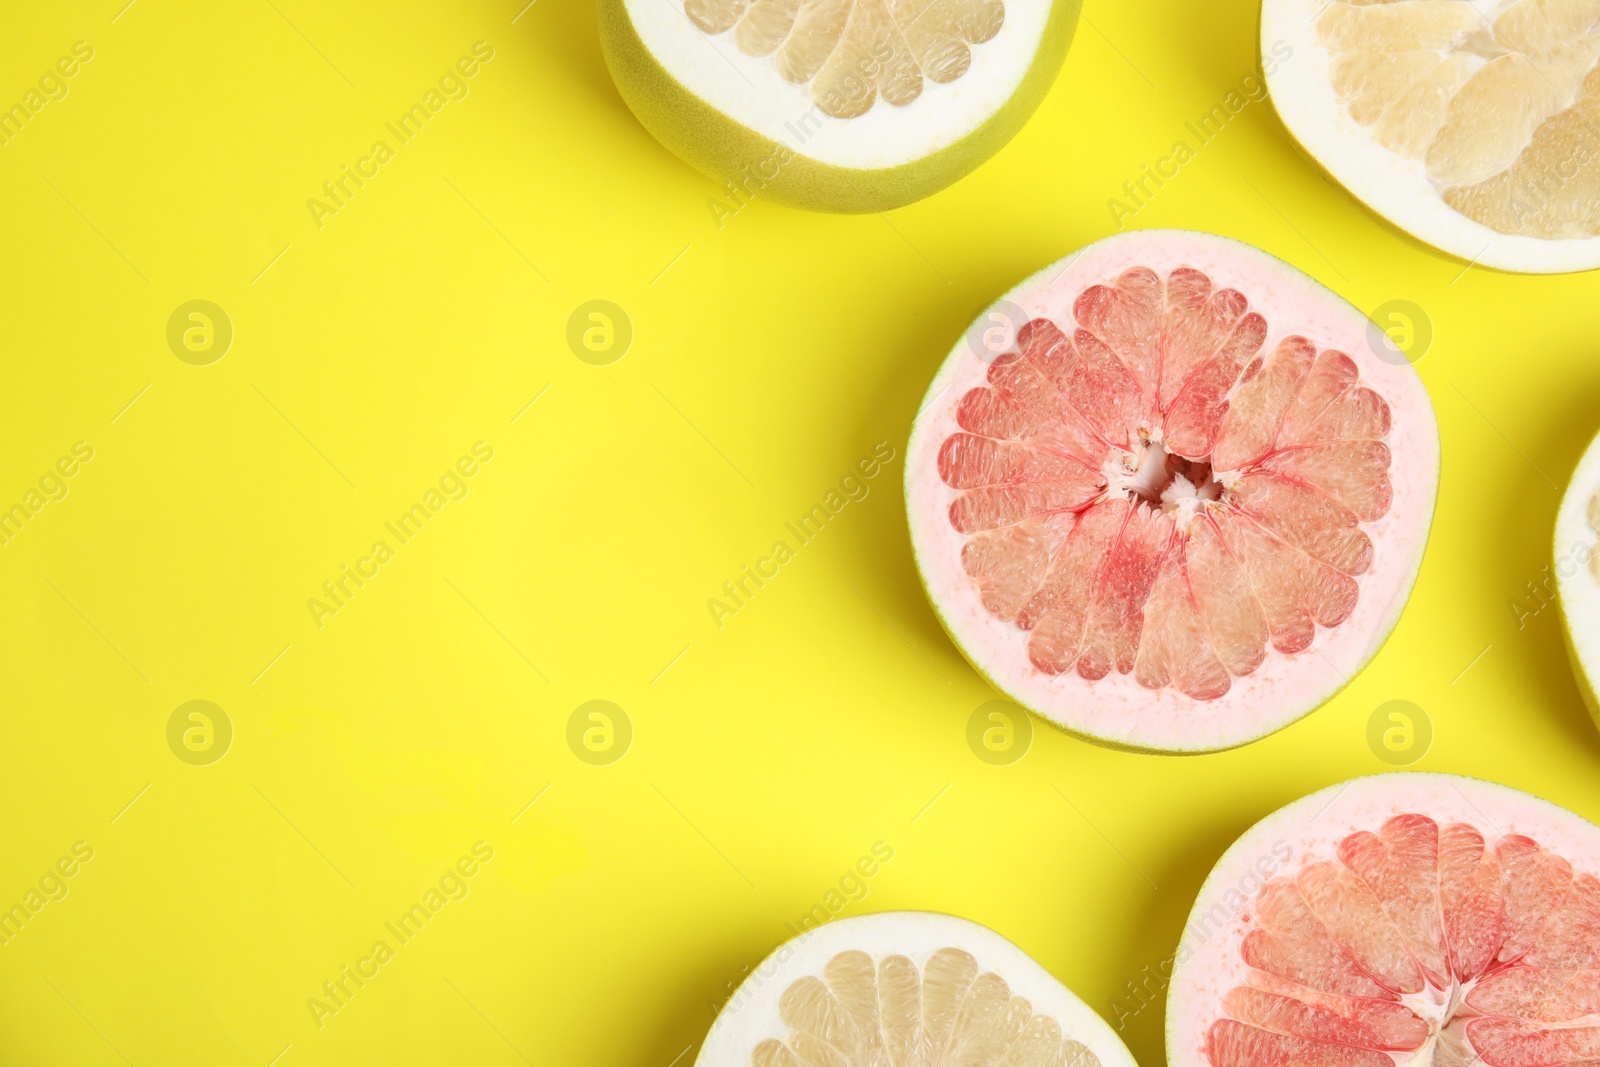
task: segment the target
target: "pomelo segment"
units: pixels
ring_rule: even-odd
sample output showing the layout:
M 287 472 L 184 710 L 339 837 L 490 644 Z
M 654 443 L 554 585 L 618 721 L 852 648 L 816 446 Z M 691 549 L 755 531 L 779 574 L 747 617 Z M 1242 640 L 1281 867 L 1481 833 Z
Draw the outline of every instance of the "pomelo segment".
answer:
M 1503 786 L 1448 775 L 1401 773 L 1352 780 L 1297 801 L 1254 826 L 1223 856 L 1200 892 L 1180 945 L 1168 993 L 1167 1042 L 1170 1067 L 1393 1067 L 1400 1064 L 1506 1067 L 1551 1067 L 1600 1059 L 1600 828 L 1552 804 Z
M 1595 722 L 1600 726 L 1600 702 L 1596 695 L 1596 681 L 1600 676 L 1600 436 L 1589 444 L 1569 482 L 1556 518 L 1552 567 L 1568 652 L 1582 695 Z M 1531 582 L 1525 608 L 1530 614 L 1542 605 L 1542 596 L 1548 589 L 1535 589 Z
M 1015 945 L 983 926 L 951 916 L 921 912 L 889 912 L 835 921 L 806 931 L 780 947 L 743 982 L 716 1019 L 695 1063 L 700 1067 L 1137 1067 L 1129 1053 L 1105 1022 Z
M 601 39 L 608 65 L 625 101 L 651 133 L 689 163 L 726 184 L 712 211 L 718 221 L 755 199 L 769 199 L 811 209 L 844 212 L 881 211 L 917 200 L 963 177 L 1009 141 L 1043 98 L 1065 55 L 1078 19 L 1078 0 L 599 0 Z
M 1333 176 L 1385 218 L 1423 240 L 1459 257 L 1518 272 L 1578 271 L 1600 265 L 1600 7 L 1587 0 L 1263 0 L 1262 54 L 1282 58 L 1266 71 L 1269 92 L 1288 129 Z
M 933 606 L 960 649 L 999 690 L 1068 729 L 1111 744 L 1163 751 L 1208 751 L 1242 744 L 1280 728 L 1319 705 L 1368 661 L 1392 628 L 1418 569 L 1432 513 L 1438 470 L 1437 431 L 1430 402 L 1415 372 L 1358 310 L 1292 267 L 1235 240 L 1184 231 L 1144 231 L 1108 238 L 1039 273 L 1005 296 L 952 350 L 930 388 L 911 435 L 906 469 L 908 514 L 917 561 Z M 1001 310 L 1017 318 L 1014 343 L 988 351 L 974 340 Z
M 771 56 L 780 75 L 791 84 L 808 86 L 811 99 L 823 112 L 835 118 L 853 118 L 869 112 L 878 101 L 904 107 L 919 97 L 926 82 L 941 84 L 956 81 L 970 70 L 973 46 L 993 39 L 1005 23 L 1005 4 L 1000 0 L 839 0 L 810 3 L 799 0 L 686 0 L 684 10 L 695 27 L 711 36 L 731 31 L 739 51 L 748 56 Z

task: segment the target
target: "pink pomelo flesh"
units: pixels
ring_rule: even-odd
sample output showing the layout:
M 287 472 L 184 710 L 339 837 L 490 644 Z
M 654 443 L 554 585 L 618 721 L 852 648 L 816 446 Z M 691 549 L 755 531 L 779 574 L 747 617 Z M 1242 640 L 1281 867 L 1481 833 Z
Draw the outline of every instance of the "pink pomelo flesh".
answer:
M 963 430 L 944 439 L 939 458 L 941 478 L 962 492 L 949 509 L 951 525 L 967 535 L 962 561 L 990 612 L 1029 631 L 1029 659 L 1041 671 L 1099 679 L 1115 668 L 1154 690 L 1170 685 L 1197 699 L 1216 699 L 1262 663 L 1268 644 L 1283 654 L 1309 648 L 1317 626 L 1340 626 L 1360 598 L 1356 578 L 1370 567 L 1373 545 L 1361 526 L 1387 514 L 1391 500 L 1388 404 L 1362 383 L 1350 357 L 1291 334 L 1270 354 L 1261 351 L 1268 324 L 1237 290 L 1217 289 L 1199 270 L 1179 269 L 1164 279 L 1139 266 L 1078 296 L 1074 311 L 1081 325 L 1070 339 L 1049 319 L 1033 319 L 1019 331 L 1020 352 L 1003 355 L 991 369 L 988 384 L 965 394 L 956 415 Z
M 1401 1063 L 1535 1067 L 1600 1061 L 1600 829 L 1555 806 L 1501 786 L 1443 775 L 1398 774 L 1356 780 L 1293 804 L 1252 829 L 1224 858 L 1202 891 L 1185 933 L 1168 998 L 1169 1060 L 1174 1067 L 1392 1067 Z M 1264 877 L 1260 856 L 1292 857 Z
M 1007 298 L 1028 316 L 1010 348 L 987 359 L 963 343 L 949 356 L 914 432 L 907 474 L 913 537 L 932 599 L 957 642 L 998 687 L 1068 727 L 1117 743 L 1168 750 L 1219 748 L 1256 738 L 1310 710 L 1364 663 L 1390 628 L 1414 576 L 1432 509 L 1438 439 L 1426 393 L 1404 359 L 1377 359 L 1365 317 L 1304 275 L 1247 245 L 1197 233 L 1152 231 L 1108 239 L 1027 283 Z

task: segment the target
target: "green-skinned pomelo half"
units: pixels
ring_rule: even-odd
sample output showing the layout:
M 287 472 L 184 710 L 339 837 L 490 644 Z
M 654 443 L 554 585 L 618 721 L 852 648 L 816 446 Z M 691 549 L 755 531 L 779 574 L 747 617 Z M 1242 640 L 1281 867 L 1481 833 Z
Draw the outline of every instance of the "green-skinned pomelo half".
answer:
M 1108 237 L 1035 274 L 986 310 L 951 350 L 929 388 L 910 435 L 905 472 L 910 533 L 923 584 L 943 625 L 975 668 L 1011 699 L 1072 732 L 1115 746 L 1173 753 L 1214 751 L 1247 743 L 1288 725 L 1326 701 L 1373 658 L 1399 617 L 1420 566 L 1434 507 L 1439 468 L 1438 435 L 1431 402 L 1416 372 L 1385 334 L 1345 300 L 1286 263 L 1239 241 L 1190 231 L 1152 230 Z
M 1600 827 L 1537 797 L 1494 783 L 1446 774 L 1393 773 L 1349 780 L 1295 801 L 1253 826 L 1223 855 L 1201 889 L 1170 965 L 1166 1040 L 1168 1067 L 1552 1067 L 1593 1063 L 1600 1046 Z
M 717 1017 L 694 1064 L 699 1067 L 1137 1067 L 1134 1060 L 1108 1024 L 1021 949 L 990 929 L 963 919 L 937 913 L 901 911 L 853 917 L 806 929 L 777 949 L 745 979 Z
M 1567 648 L 1582 695 L 1596 723 L 1600 725 L 1600 702 L 1596 695 L 1595 683 L 1600 674 L 1600 436 L 1590 443 L 1573 474 L 1559 508 L 1555 527 L 1553 568 Z
M 757 198 L 815 210 L 854 213 L 880 211 L 917 201 L 967 175 L 1010 140 L 1040 103 L 1062 64 L 1077 22 L 1078 0 L 599 0 L 599 26 L 606 61 L 622 97 L 646 128 L 678 156 L 725 185 L 718 202 L 730 212 Z
M 1419 239 L 1464 260 L 1510 271 L 1544 273 L 1589 270 L 1600 264 L 1600 25 L 1588 0 L 1263 0 L 1260 41 L 1264 72 L 1273 103 L 1289 132 L 1328 173 L 1380 216 Z

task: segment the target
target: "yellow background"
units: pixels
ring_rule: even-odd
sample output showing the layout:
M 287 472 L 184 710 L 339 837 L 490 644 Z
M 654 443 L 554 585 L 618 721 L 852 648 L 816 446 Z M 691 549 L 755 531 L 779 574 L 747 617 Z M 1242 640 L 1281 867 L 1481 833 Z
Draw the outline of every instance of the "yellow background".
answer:
M 936 365 L 975 309 L 1035 269 L 1115 229 L 1107 203 L 1256 65 L 1254 5 L 1092 3 L 1058 82 L 1019 138 L 956 187 L 885 217 L 817 217 L 756 201 L 717 228 L 707 204 L 719 187 L 662 150 L 613 91 L 585 0 L 314 4 L 301 0 L 74 0 L 9 7 L 0 22 L 0 102 L 18 100 L 79 39 L 95 55 L 0 153 L 6 252 L 0 264 L 0 505 L 18 501 L 79 440 L 95 454 L 0 552 L 4 697 L 0 906 L 19 901 L 78 840 L 95 855 L 0 953 L 0 1061 L 9 1064 L 689 1064 L 716 1000 L 879 840 L 895 852 L 844 915 L 898 907 L 948 910 L 991 925 L 1034 955 L 1102 1013 L 1172 952 L 1194 893 L 1215 858 L 1248 824 L 1308 790 L 1385 767 L 1366 745 L 1368 717 L 1389 699 L 1419 704 L 1437 734 L 1419 768 L 1481 774 L 1600 817 L 1599 743 L 1565 665 L 1554 606 L 1535 612 L 1559 489 L 1600 417 L 1597 277 L 1510 277 L 1448 259 L 1386 229 L 1297 154 L 1266 103 L 1251 103 L 1126 225 L 1204 228 L 1257 243 L 1366 308 L 1408 299 L 1430 317 L 1436 336 L 1419 364 L 1442 425 L 1443 479 L 1434 533 L 1411 604 L 1388 646 L 1340 697 L 1298 725 L 1238 752 L 1179 760 L 1106 751 L 1044 728 L 1014 766 L 983 764 L 965 742 L 972 711 L 993 697 L 938 628 L 911 565 L 898 480 L 909 421 Z M 719 630 L 705 604 L 881 440 L 897 451 L 887 471 Z M 306 1004 L 480 839 L 496 851 L 454 901 L 319 1030 Z M 481 39 L 494 60 L 320 230 L 305 205 Z M 316 626 L 306 604 L 480 439 L 495 457 L 335 615 Z M 613 700 L 633 723 L 631 751 L 609 767 L 583 764 L 566 744 L 568 716 L 591 699 Z M 172 710 L 193 698 L 216 702 L 234 724 L 231 750 L 209 767 L 180 762 L 165 740 Z M 566 347 L 567 317 L 592 298 L 624 307 L 636 336 L 619 363 L 591 367 Z M 168 316 L 194 298 L 224 307 L 236 336 L 220 362 L 192 367 L 166 346 Z M 1126 1020 L 1127 1043 L 1145 1065 L 1163 1061 L 1160 1002 Z

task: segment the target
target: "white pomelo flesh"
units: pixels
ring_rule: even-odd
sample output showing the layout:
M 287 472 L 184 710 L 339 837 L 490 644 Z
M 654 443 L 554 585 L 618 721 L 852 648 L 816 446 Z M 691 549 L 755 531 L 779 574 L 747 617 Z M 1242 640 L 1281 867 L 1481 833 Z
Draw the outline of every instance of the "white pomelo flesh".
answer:
M 983 926 L 951 916 L 921 912 L 889 912 L 835 921 L 805 932 L 779 948 L 745 980 L 716 1019 L 696 1061 L 697 1067 L 1130 1067 L 1137 1066 L 1109 1025 L 1014 944 Z
M 1568 650 L 1583 696 L 1593 718 L 1600 724 L 1600 701 L 1596 697 L 1595 680 L 1600 677 L 1600 436 L 1587 447 L 1570 481 L 1556 517 L 1553 558 L 1557 590 Z
M 1169 1067 L 1395 1067 L 1399 1065 L 1454 1067 L 1551 1067 L 1600 1059 L 1600 828 L 1563 809 L 1504 786 L 1447 775 L 1392 774 L 1352 780 L 1297 801 L 1254 826 L 1223 856 L 1202 889 L 1186 927 L 1168 993 L 1167 1041 Z
M 1386 219 L 1431 244 L 1465 259 L 1517 272 L 1557 272 L 1590 269 L 1600 264 L 1600 7 L 1586 0 L 1263 0 L 1261 39 L 1263 54 L 1276 57 L 1266 76 L 1273 102 L 1290 133 L 1342 184 Z
M 763 198 L 821 210 L 856 212 L 883 210 L 919 199 L 967 174 L 1011 138 L 1038 104 L 1056 74 L 1077 22 L 1076 0 L 600 0 L 600 28 L 608 65 L 625 100 L 652 133 L 690 163 L 729 183 L 724 196 L 730 205 Z
M 1050 14 L 1051 0 L 893 0 L 658 0 L 625 0 L 626 9 L 646 47 L 689 91 L 767 139 L 786 144 L 823 163 L 855 169 L 881 169 L 909 162 L 952 144 L 975 129 L 1010 99 L 1028 68 Z
M 974 666 L 1012 699 L 1072 731 L 1113 745 L 1172 752 L 1210 751 L 1242 744 L 1289 724 L 1327 699 L 1370 659 L 1395 623 L 1419 566 L 1432 513 L 1438 474 L 1438 436 L 1430 402 L 1416 373 L 1387 343 L 1374 354 L 1375 327 L 1356 309 L 1302 273 L 1257 249 L 1228 239 L 1185 231 L 1141 231 L 1105 239 L 1029 278 L 994 307 L 1018 307 L 1027 321 L 997 359 L 963 339 L 952 351 L 930 387 L 910 439 L 906 472 L 909 525 L 924 584 L 943 624 Z

